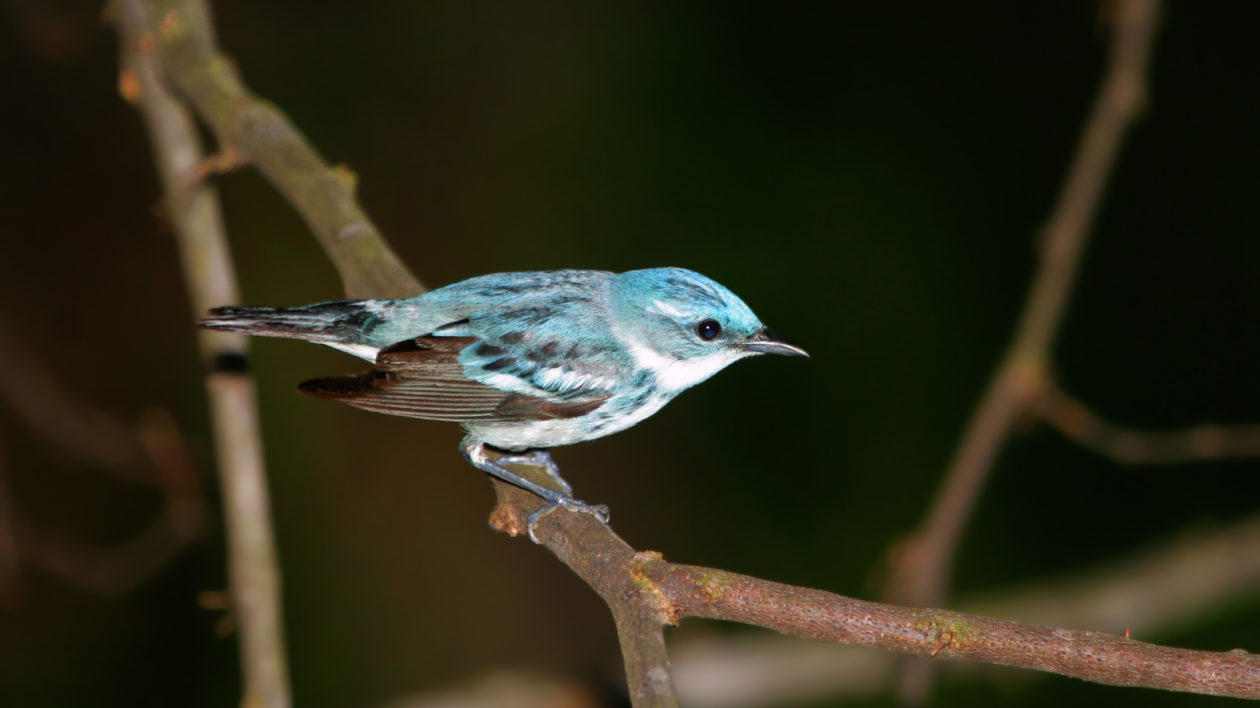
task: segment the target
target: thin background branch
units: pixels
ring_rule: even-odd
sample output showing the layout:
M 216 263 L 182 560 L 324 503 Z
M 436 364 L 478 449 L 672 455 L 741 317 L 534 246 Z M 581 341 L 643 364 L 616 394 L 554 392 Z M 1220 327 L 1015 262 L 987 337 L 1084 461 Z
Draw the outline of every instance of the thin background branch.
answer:
M 943 598 L 958 541 L 1004 440 L 1047 374 L 1048 354 L 1062 316 L 1099 200 L 1126 133 L 1144 105 L 1146 75 L 1160 6 L 1156 0 L 1121 0 L 1114 5 L 1112 44 L 1108 67 L 1064 187 L 1046 225 L 1042 240 L 1041 263 L 1013 340 L 986 391 L 947 470 L 944 480 L 920 530 L 907 540 L 896 559 L 890 598 L 904 602 L 937 602 Z
M 1033 410 L 1040 418 L 1079 445 L 1122 465 L 1173 465 L 1196 461 L 1253 458 L 1260 456 L 1260 424 L 1239 424 L 1231 425 L 1204 423 L 1185 429 L 1165 431 L 1142 430 L 1117 424 L 1097 414 L 1082 401 L 1064 391 L 1054 381 L 1046 381 L 1032 404 Z
M 157 470 L 157 481 L 163 495 L 161 508 L 145 526 L 122 543 L 108 547 L 89 545 L 65 532 L 39 524 L 24 512 L 12 494 L 8 479 L 0 469 L 0 498 L 0 517 L 8 527 L 7 534 L 21 563 L 55 575 L 90 591 L 105 595 L 118 595 L 131 591 L 150 578 L 201 534 L 205 524 L 205 511 L 196 475 L 179 432 L 166 414 L 154 412 L 141 428 L 140 434 L 148 439 L 151 461 L 147 468 Z
M 240 629 L 245 705 L 283 708 L 291 704 L 278 573 L 255 392 L 251 378 L 243 370 L 247 349 L 245 337 L 236 334 L 204 331 L 197 334 L 203 362 L 210 371 L 206 381 L 224 501 L 233 610 Z M 157 16 L 153 5 L 139 0 L 120 0 L 113 7 L 122 35 L 120 90 L 141 112 L 153 145 L 166 211 L 173 225 L 195 318 L 213 306 L 240 302 L 216 191 L 204 184 L 189 184 L 204 157 L 191 115 L 164 85 L 157 65 L 159 37 L 174 33 L 186 24 Z
M 888 598 L 895 602 L 913 605 L 942 605 L 949 585 L 951 568 L 962 536 L 1001 447 L 1048 375 L 1051 351 L 1102 194 L 1128 130 L 1139 117 L 1146 103 L 1147 76 L 1160 14 L 1159 0 L 1117 0 L 1104 6 L 1112 29 L 1108 66 L 1063 187 L 1042 234 L 1039 267 L 1013 339 L 968 424 L 922 525 L 900 544 L 892 558 Z M 910 668 L 901 692 L 903 700 L 918 702 L 926 695 L 930 672 L 924 663 Z
M 0 607 L 11 607 L 17 604 L 22 592 L 23 576 L 13 519 L 16 507 L 11 493 L 3 443 L 0 439 Z
M 94 546 L 76 538 L 71 534 L 42 524 L 25 512 L 0 464 L 0 603 L 13 605 L 19 601 L 23 566 L 37 568 L 98 594 L 116 595 L 130 591 L 149 578 L 203 533 L 205 512 L 199 479 L 181 432 L 168 412 L 156 408 L 145 412 L 137 423 L 130 423 L 73 393 L 26 345 L 7 323 L 0 319 L 0 398 L 48 449 L 128 483 L 159 487 L 163 506 L 145 526 L 126 541 L 110 547 Z
M 145 452 L 136 435 L 133 427 L 80 398 L 59 382 L 50 369 L 29 349 L 7 320 L 0 319 L 0 373 L 0 398 L 34 434 L 52 448 L 72 456 L 85 464 L 97 467 L 121 478 L 137 481 L 151 481 L 145 466 Z

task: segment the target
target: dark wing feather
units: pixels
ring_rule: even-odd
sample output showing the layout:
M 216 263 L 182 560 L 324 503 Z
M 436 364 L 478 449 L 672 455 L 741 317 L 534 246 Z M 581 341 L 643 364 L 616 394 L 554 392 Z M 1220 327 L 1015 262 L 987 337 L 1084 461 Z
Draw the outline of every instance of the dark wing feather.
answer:
M 300 392 L 317 397 L 334 399 L 371 411 L 416 418 L 454 422 L 510 422 L 577 417 L 595 410 L 611 396 L 605 394 L 564 401 L 551 401 L 543 398 L 496 388 L 467 378 L 458 357 L 461 350 L 479 340 L 471 337 L 418 337 L 384 349 L 378 356 L 376 369 L 359 375 L 311 380 L 299 385 Z

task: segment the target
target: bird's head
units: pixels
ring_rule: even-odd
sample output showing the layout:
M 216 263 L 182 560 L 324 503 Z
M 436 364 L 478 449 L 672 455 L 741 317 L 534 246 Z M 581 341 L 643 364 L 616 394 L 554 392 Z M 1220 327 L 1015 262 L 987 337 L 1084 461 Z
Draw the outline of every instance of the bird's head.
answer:
M 617 329 L 639 365 L 654 371 L 661 386 L 667 390 L 680 391 L 702 381 L 736 360 L 763 353 L 808 356 L 804 350 L 776 339 L 742 300 L 722 285 L 700 274 L 682 268 L 658 268 L 621 273 L 615 277 L 612 286 L 612 307 Z

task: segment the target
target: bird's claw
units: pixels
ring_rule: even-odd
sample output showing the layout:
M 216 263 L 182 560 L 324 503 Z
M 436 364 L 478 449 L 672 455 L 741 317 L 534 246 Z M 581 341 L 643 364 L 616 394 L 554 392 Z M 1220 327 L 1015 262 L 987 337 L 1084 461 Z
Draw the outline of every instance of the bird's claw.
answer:
M 562 507 L 570 511 L 590 514 L 602 523 L 607 524 L 610 517 L 609 508 L 605 505 L 592 505 L 570 498 L 566 498 L 558 501 L 550 501 L 529 514 L 527 518 L 527 531 L 530 538 L 536 545 L 541 543 L 535 533 L 536 526 L 542 517 L 559 507 Z
M 551 457 L 548 451 L 540 449 L 536 449 L 524 454 L 505 455 L 499 458 L 496 464 L 503 465 L 526 464 L 542 468 L 553 481 L 563 492 L 567 496 L 572 496 L 572 487 L 560 475 L 558 466 Z

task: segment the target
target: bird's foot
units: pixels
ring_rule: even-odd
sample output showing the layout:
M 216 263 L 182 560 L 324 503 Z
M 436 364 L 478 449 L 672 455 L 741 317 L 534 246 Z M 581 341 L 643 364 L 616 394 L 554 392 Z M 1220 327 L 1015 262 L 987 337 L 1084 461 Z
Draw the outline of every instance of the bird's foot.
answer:
M 496 460 L 496 464 L 503 465 L 526 464 L 542 468 L 565 495 L 571 497 L 573 493 L 571 486 L 560 475 L 558 466 L 554 461 L 547 450 L 541 449 L 534 449 L 522 454 L 505 455 Z
M 528 515 L 527 520 L 527 531 L 531 540 L 537 544 L 541 543 L 535 533 L 536 526 L 543 516 L 558 508 L 562 507 L 570 511 L 590 514 L 602 523 L 607 524 L 611 515 L 606 505 L 592 505 L 568 497 L 550 501 Z
M 545 450 L 533 450 L 523 455 L 507 455 L 492 461 L 486 452 L 485 444 L 470 435 L 461 443 L 461 451 L 466 460 L 479 469 L 503 481 L 535 494 L 547 503 L 527 516 L 527 530 L 530 538 L 536 543 L 540 543 L 535 533 L 536 524 L 545 515 L 560 506 L 571 511 L 591 514 L 602 523 L 608 523 L 609 509 L 603 505 L 590 505 L 572 498 L 570 486 L 559 477 L 558 468 Z M 543 467 L 565 492 L 560 492 L 520 476 L 504 466 L 517 463 L 527 463 Z

